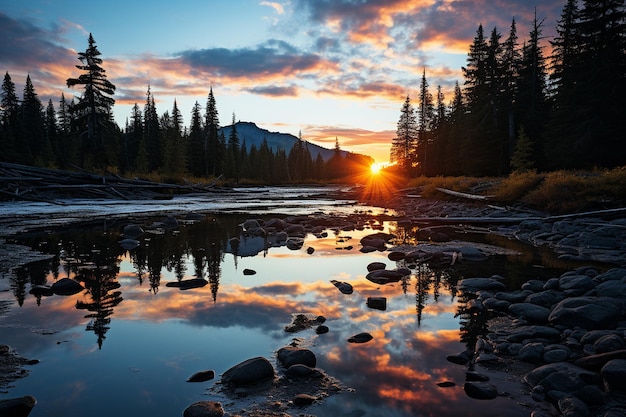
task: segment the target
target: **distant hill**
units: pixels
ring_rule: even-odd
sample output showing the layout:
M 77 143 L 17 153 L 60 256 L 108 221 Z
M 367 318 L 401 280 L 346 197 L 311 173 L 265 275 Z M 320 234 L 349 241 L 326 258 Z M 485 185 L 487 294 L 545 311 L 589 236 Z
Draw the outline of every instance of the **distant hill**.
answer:
M 269 147 L 275 152 L 282 149 L 288 154 L 293 146 L 299 139 L 295 136 L 291 134 L 276 132 L 271 132 L 265 129 L 259 128 L 254 122 L 240 122 L 235 123 L 239 140 L 241 147 L 245 143 L 247 151 L 254 145 L 259 149 L 264 139 L 266 139 Z M 335 150 L 326 148 L 307 142 L 309 151 L 313 160 L 317 159 L 317 154 L 321 154 L 324 161 L 328 161 L 332 156 Z M 223 132 L 227 141 L 232 129 L 232 125 L 220 128 L 219 132 Z M 342 151 L 343 157 L 348 152 Z

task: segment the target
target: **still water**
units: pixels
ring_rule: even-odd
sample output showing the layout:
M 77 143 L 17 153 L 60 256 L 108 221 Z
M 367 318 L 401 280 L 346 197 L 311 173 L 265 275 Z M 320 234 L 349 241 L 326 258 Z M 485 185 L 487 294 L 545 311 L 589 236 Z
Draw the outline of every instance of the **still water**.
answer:
M 473 345 L 476 329 L 483 330 L 482 324 L 472 322 L 463 311 L 464 297 L 454 290 L 458 280 L 468 276 L 517 275 L 510 285 L 532 274 L 533 255 L 493 259 L 478 263 L 465 262 L 439 269 L 417 266 L 411 275 L 397 283 L 380 285 L 365 279 L 369 262 L 384 262 L 389 270 L 398 267 L 384 252 L 360 253 L 360 237 L 381 231 L 403 237 L 397 244 L 409 243 L 411 232 L 390 221 L 377 221 L 375 214 L 352 231 L 329 227 L 323 237 L 307 234 L 302 248 L 266 247 L 263 239 L 242 236 L 240 224 L 250 216 L 266 220 L 281 215 L 253 213 L 226 214 L 221 209 L 192 222 L 180 214 L 178 228 L 158 227 L 152 223 L 164 219 L 136 216 L 131 220 L 151 229 L 139 238 L 139 246 L 128 251 L 119 244 L 128 219 L 104 220 L 46 232 L 18 235 L 16 241 L 52 255 L 50 259 L 33 263 L 0 278 L 0 302 L 12 306 L 0 319 L 0 342 L 14 347 L 21 355 L 41 362 L 28 367 L 29 374 L 0 393 L 0 399 L 31 395 L 39 400 L 30 416 L 179 416 L 193 401 L 220 400 L 229 414 L 245 412 L 245 403 L 224 397 L 216 388 L 220 374 L 241 361 L 262 355 L 275 363 L 275 351 L 297 339 L 299 345 L 310 349 L 317 355 L 317 366 L 341 383 L 342 390 L 304 409 L 294 407 L 287 410 L 291 415 L 308 414 L 323 416 L 528 416 L 529 409 L 519 404 L 525 386 L 504 375 L 485 371 L 498 381 L 499 390 L 510 393 L 486 402 L 467 397 L 463 390 L 465 368 L 446 361 L 446 355 L 458 353 Z M 35 296 L 29 292 L 34 285 L 51 284 L 64 277 L 76 278 L 87 288 L 76 295 Z M 319 335 L 312 329 L 290 334 L 284 330 L 296 313 L 326 316 L 329 333 Z M 212 368 L 217 378 L 203 383 L 185 382 L 194 372 Z M 386 311 L 370 309 L 366 304 L 367 297 L 387 297 Z M 375 336 L 368 344 L 350 344 L 346 339 L 363 331 Z M 203 277 L 207 285 L 183 290 L 173 284 Z M 355 291 L 348 295 L 340 293 L 330 280 L 349 282 Z M 236 255 L 230 243 L 231 237 L 239 237 L 242 243 Z M 445 381 L 457 383 L 444 389 L 436 384 Z M 257 272 L 253 275 L 243 274 L 246 269 Z

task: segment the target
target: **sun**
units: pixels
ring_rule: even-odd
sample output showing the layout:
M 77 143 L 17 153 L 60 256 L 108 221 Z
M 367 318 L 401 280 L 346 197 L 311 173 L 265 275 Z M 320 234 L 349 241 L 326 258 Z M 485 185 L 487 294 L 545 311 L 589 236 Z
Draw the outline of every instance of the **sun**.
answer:
M 376 175 L 380 173 L 381 171 L 385 166 L 385 164 L 383 163 L 372 163 L 370 167 L 371 174 Z

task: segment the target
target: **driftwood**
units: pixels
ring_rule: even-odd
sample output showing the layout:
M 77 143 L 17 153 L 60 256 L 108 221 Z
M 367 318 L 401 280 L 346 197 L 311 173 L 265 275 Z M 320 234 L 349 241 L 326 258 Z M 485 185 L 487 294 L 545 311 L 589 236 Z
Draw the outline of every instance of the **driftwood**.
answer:
M 494 197 L 489 195 L 484 195 L 472 194 L 461 192 L 451 190 L 443 188 L 435 188 L 439 191 L 446 194 L 457 197 L 473 200 L 488 200 L 492 198 Z
M 217 180 L 210 184 L 190 184 L 184 185 L 123 178 L 115 174 L 100 175 L 82 170 L 78 171 L 58 170 L 50 169 L 0 162 L 0 199 L 10 200 L 40 201 L 49 203 L 56 202 L 60 198 L 95 198 L 130 199 L 160 199 L 171 198 L 176 194 L 205 193 L 213 190 Z

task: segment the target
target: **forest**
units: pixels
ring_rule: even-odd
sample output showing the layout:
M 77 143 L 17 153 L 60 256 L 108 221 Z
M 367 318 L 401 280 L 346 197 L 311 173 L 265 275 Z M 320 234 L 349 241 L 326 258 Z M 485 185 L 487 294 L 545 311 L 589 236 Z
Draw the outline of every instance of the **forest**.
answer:
M 514 18 L 505 39 L 495 26 L 488 36 L 481 24 L 467 54 L 466 66 L 462 68 L 464 79 L 463 86 L 456 83 L 452 100 L 447 105 L 440 85 L 432 96 L 424 68 L 415 107 L 408 95 L 402 107 L 391 149 L 391 160 L 409 175 L 480 176 L 502 176 L 516 171 L 609 168 L 626 165 L 626 143 L 623 124 L 626 88 L 626 14 L 623 0 L 586 1 L 567 0 L 556 26 L 556 36 L 549 41 L 551 54 L 546 56 L 547 43 L 541 32 L 545 22 L 535 15 L 528 38 L 522 42 L 518 37 Z
M 556 36 L 549 41 L 551 54 L 546 54 L 547 45 L 542 33 L 544 21 L 535 16 L 528 39 L 520 42 L 514 18 L 505 39 L 495 26 L 488 37 L 481 23 L 469 48 L 462 84 L 456 81 L 452 98 L 448 103 L 439 84 L 433 97 L 423 68 L 415 107 L 408 95 L 401 108 L 396 135 L 390 141 L 390 160 L 396 164 L 396 170 L 407 176 L 503 176 L 516 171 L 609 168 L 626 165 L 626 143 L 623 138 L 624 98 L 626 94 L 626 13 L 623 0 L 585 1 L 567 0 L 556 26 Z M 124 127 L 120 127 L 112 120 L 115 86 L 108 79 L 94 37 L 90 34 L 86 51 L 78 53 L 80 76 L 67 79 L 67 87 L 82 88 L 82 94 L 68 100 L 62 93 L 57 106 L 50 99 L 45 107 L 37 94 L 31 78 L 27 75 L 21 101 L 8 70 L 0 87 L 0 161 L 51 168 L 107 171 L 122 175 L 176 181 L 186 178 L 221 178 L 236 183 L 246 181 L 270 184 L 341 179 L 350 174 L 368 169 L 373 159 L 366 156 L 343 152 L 337 139 L 332 159 L 325 160 L 319 155 L 312 155 L 301 135 L 289 151 L 271 149 L 265 142 L 258 148 L 240 143 L 233 114 L 233 128 L 226 138 L 220 130 L 216 98 L 211 87 L 204 108 L 197 101 L 192 109 L 189 127 L 183 126 L 182 117 L 175 100 L 171 110 L 159 114 L 149 85 L 143 107 L 136 103 Z

